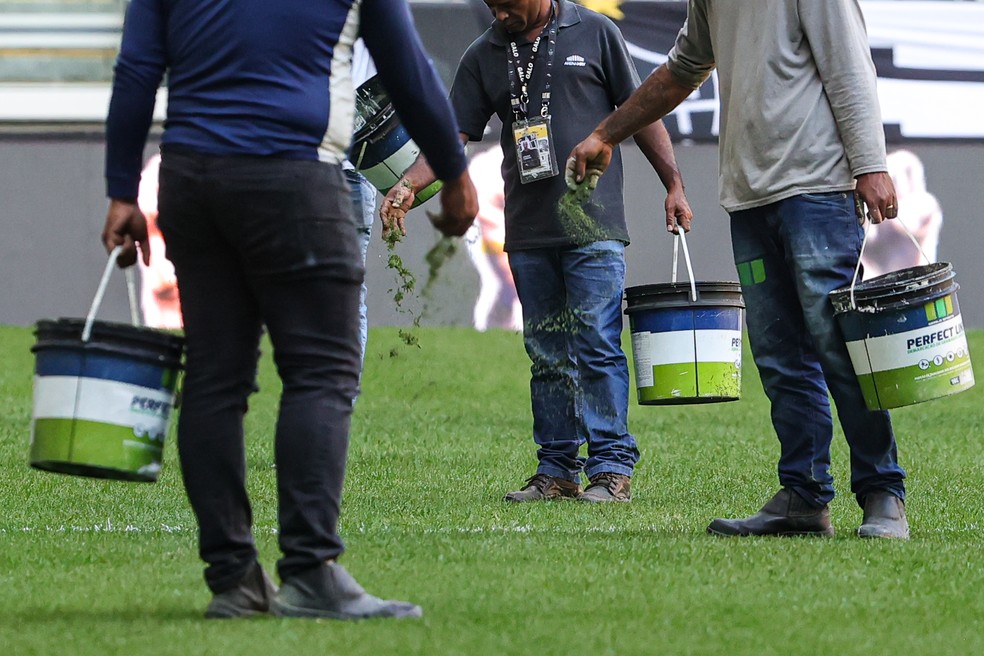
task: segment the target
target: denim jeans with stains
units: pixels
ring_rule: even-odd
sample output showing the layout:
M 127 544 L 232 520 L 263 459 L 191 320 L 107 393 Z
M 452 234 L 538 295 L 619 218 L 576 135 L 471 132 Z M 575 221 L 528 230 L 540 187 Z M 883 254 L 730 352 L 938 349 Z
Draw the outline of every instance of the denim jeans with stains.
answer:
M 851 285 L 864 233 L 856 216 L 853 192 L 803 194 L 760 207 L 730 213 L 734 257 L 746 304 L 748 337 L 752 353 L 771 406 L 772 422 L 782 448 L 777 471 L 781 485 L 792 489 L 817 507 L 831 501 L 835 493 L 829 464 L 833 425 L 829 398 L 833 398 L 840 424 L 850 449 L 851 488 L 860 504 L 870 491 L 886 490 L 904 499 L 904 472 L 898 463 L 895 437 L 888 411 L 868 411 L 828 296 L 829 291 Z
M 509 252 L 509 260 L 524 315 L 524 345 L 532 363 L 530 383 L 534 441 L 539 447 L 537 472 L 577 482 L 583 472 L 589 477 L 605 472 L 631 475 L 639 458 L 636 442 L 627 427 L 629 380 L 627 360 L 621 347 L 623 286 L 625 273 L 624 245 L 617 241 L 599 241 L 581 247 L 533 249 Z M 580 446 L 587 443 L 587 458 L 579 455 Z

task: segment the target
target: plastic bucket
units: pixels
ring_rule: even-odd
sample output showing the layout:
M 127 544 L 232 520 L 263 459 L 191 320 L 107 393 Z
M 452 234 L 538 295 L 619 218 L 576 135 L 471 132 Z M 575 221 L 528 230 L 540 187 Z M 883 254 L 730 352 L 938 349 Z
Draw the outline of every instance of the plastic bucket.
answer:
M 626 313 L 629 317 L 638 401 L 642 405 L 687 404 L 733 401 L 740 399 L 742 342 L 742 312 L 744 307 L 739 282 L 696 282 L 697 298 L 693 301 L 690 285 L 685 283 L 650 284 L 626 289 Z
M 95 321 L 94 317 L 119 250 L 115 249 L 111 255 L 89 316 L 85 320 L 67 318 L 37 321 L 36 328 L 34 390 L 29 464 L 36 469 L 72 475 L 133 481 L 155 482 L 160 474 L 163 448 L 174 407 L 184 345 L 183 336 L 133 325 Z M 128 276 L 132 319 L 137 323 L 132 277 Z
M 742 344 L 742 315 L 744 304 L 739 283 L 729 281 L 695 282 L 683 233 L 675 241 L 672 282 L 626 288 L 626 313 L 629 317 L 638 403 L 642 405 L 694 404 L 732 401 L 740 399 Z M 690 283 L 676 283 L 677 254 L 676 246 L 683 243 Z
M 416 160 L 420 150 L 402 125 L 378 76 L 372 76 L 356 89 L 355 131 L 351 153 L 351 160 L 359 172 L 378 190 L 385 195 L 399 180 L 402 175 Z M 442 186 L 441 181 L 436 181 L 427 187 L 415 193 L 414 208 L 436 194 Z
M 830 298 L 868 409 L 876 410 L 900 407 L 958 393 L 973 387 L 975 381 L 956 294 L 958 287 L 951 264 L 943 262 L 898 270 L 830 293 Z
M 34 397 L 30 466 L 47 471 L 99 478 L 154 482 L 160 474 L 163 447 L 173 409 L 184 338 L 164 332 L 120 324 L 95 322 L 89 342 L 81 341 L 84 321 L 79 319 L 40 320 L 36 326 Z

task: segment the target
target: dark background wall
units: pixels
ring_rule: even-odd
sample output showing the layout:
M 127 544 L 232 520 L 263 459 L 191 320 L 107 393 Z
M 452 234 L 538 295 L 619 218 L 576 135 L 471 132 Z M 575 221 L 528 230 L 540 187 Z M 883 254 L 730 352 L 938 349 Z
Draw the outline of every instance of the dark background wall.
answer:
M 85 316 L 106 260 L 99 238 L 105 214 L 102 171 L 103 143 L 100 138 L 69 134 L 58 137 L 0 137 L 0 223 L 3 227 L 0 254 L 0 324 L 29 325 L 42 317 Z M 944 217 L 939 259 L 953 263 L 961 289 L 959 296 L 966 326 L 984 328 L 984 259 L 981 255 L 981 186 L 984 181 L 984 144 L 909 144 L 925 164 L 929 188 L 941 201 Z M 698 280 L 734 280 L 726 215 L 717 203 L 717 147 L 712 144 L 680 144 L 675 148 L 696 219 L 688 241 Z M 661 187 L 639 151 L 632 145 L 626 149 L 626 204 L 632 243 L 627 252 L 627 286 L 670 281 L 672 240 L 663 227 Z M 472 308 L 478 289 L 478 279 L 461 241 L 455 254 L 438 272 L 429 297 L 410 304 L 416 311 L 427 310 L 422 323 L 434 325 L 470 325 Z M 370 322 L 375 325 L 406 325 L 411 319 L 397 311 L 390 292 L 397 280 L 386 266 L 387 254 L 384 244 L 374 235 L 367 266 Z M 423 286 L 429 271 L 423 257 L 440 236 L 430 226 L 423 212 L 438 202 L 434 198 L 408 217 L 409 236 L 396 250 Z M 124 279 L 118 274 L 110 286 L 100 317 L 115 320 L 128 320 Z M 680 278 L 686 275 L 681 263 Z

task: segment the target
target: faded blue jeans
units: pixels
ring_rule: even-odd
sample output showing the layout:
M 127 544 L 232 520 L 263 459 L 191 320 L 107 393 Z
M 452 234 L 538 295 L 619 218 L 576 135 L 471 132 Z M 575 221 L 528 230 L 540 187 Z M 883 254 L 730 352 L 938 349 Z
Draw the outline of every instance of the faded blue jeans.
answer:
M 547 248 L 509 252 L 509 260 L 524 315 L 524 344 L 532 363 L 530 383 L 534 440 L 539 447 L 537 472 L 577 482 L 583 470 L 589 478 L 603 472 L 631 475 L 639 456 L 635 440 L 627 428 L 629 377 L 626 357 L 621 347 L 622 319 L 622 298 L 625 270 L 623 243 L 616 241 L 602 241 L 575 248 Z M 587 458 L 579 456 L 580 445 L 587 443 Z
M 778 469 L 780 485 L 792 489 L 809 502 L 820 507 L 835 496 L 829 458 L 833 427 L 828 391 L 836 404 L 839 420 L 850 449 L 851 489 L 861 505 L 869 491 L 886 490 L 903 499 L 905 473 L 898 463 L 895 438 L 888 411 L 868 411 L 844 342 L 835 320 L 828 292 L 850 285 L 864 235 L 855 214 L 853 192 L 804 194 L 761 207 L 731 213 L 732 245 L 746 306 L 749 344 L 771 407 L 772 421 L 782 448 Z
M 344 174 L 349 185 L 354 216 L 357 229 L 363 264 L 365 265 L 368 251 L 375 214 L 376 188 L 354 169 L 343 169 Z M 367 294 L 367 285 L 363 282 L 360 293 L 359 315 L 360 319 L 360 339 L 363 363 L 365 358 L 368 330 L 366 298 Z

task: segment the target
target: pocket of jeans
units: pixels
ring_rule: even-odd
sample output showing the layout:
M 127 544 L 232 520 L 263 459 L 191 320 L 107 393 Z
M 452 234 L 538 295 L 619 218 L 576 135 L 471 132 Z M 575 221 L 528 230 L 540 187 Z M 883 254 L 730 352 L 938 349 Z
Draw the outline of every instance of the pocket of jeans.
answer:
M 804 199 L 816 202 L 845 201 L 848 197 L 847 192 L 841 191 L 834 191 L 832 192 L 827 192 L 817 193 L 813 192 L 799 194 Z

